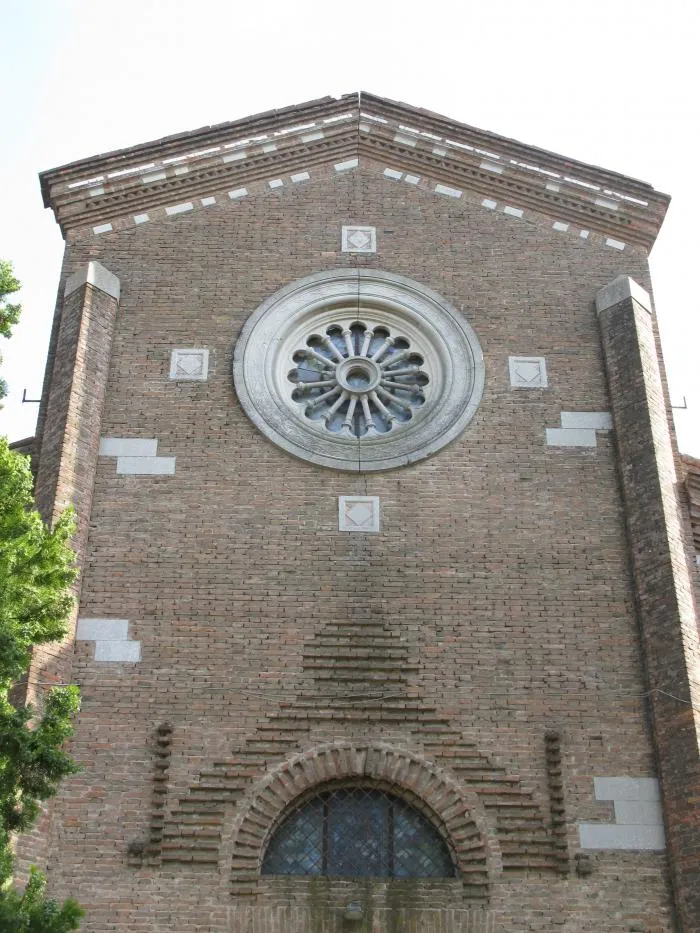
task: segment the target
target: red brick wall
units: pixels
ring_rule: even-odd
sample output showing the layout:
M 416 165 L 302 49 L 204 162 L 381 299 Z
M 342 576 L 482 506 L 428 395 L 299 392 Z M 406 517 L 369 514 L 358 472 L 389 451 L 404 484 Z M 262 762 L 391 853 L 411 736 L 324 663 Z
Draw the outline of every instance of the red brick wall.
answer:
M 161 221 L 68 244 L 66 275 L 96 256 L 121 281 L 122 295 L 113 343 L 101 435 L 158 439 L 158 455 L 177 457 L 175 476 L 116 476 L 114 458 L 98 458 L 81 597 L 81 616 L 130 619 L 130 638 L 142 641 L 142 661 L 132 665 L 96 664 L 90 642 L 77 642 L 72 676 L 82 685 L 83 706 L 72 751 L 85 769 L 63 786 L 52 827 L 50 884 L 55 895 L 75 895 L 88 909 L 85 931 L 203 931 L 341 929 L 338 911 L 351 899 L 364 900 L 366 929 L 512 930 L 673 930 L 666 856 L 657 852 L 589 852 L 590 875 L 562 874 L 561 852 L 552 843 L 545 732 L 559 734 L 568 851 L 579 851 L 578 822 L 612 820 L 612 805 L 594 800 L 593 776 L 655 776 L 614 438 L 601 432 L 595 449 L 547 447 L 544 429 L 560 425 L 560 412 L 611 410 L 594 302 L 596 292 L 622 271 L 649 288 L 646 256 L 640 248 L 610 249 L 602 237 L 552 231 L 552 220 L 528 212 L 523 220 L 488 211 L 474 198 L 450 199 L 391 181 L 370 165 L 345 174 L 315 172 L 313 181 Z M 232 347 L 247 316 L 278 287 L 313 272 L 358 264 L 408 276 L 434 288 L 464 313 L 482 342 L 487 384 L 477 416 L 461 438 L 424 463 L 375 475 L 347 475 L 295 460 L 262 437 L 243 412 L 232 389 Z M 470 799 L 488 880 L 486 901 L 467 885 L 357 883 L 254 880 L 255 844 L 246 867 L 235 861 L 239 824 L 272 770 L 297 754 L 340 741 L 362 749 L 378 743 L 397 749 L 445 775 Z M 382 533 L 360 535 L 337 532 L 337 496 L 366 494 L 381 497 Z M 177 384 L 167 378 L 172 347 L 209 347 L 209 380 Z M 514 392 L 508 378 L 508 355 L 545 356 L 551 388 Z M 349 222 L 377 226 L 377 255 L 340 254 L 340 228 Z M 358 704 L 342 686 L 340 670 L 367 680 L 374 697 Z M 167 761 L 156 755 L 156 726 L 172 724 Z M 434 819 L 448 825 L 438 803 Z

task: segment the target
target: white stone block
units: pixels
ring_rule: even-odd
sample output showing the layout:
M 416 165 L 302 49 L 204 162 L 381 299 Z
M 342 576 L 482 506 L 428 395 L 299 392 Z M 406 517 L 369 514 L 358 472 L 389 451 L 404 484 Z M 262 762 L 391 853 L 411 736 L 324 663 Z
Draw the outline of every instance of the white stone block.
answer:
M 588 239 L 590 232 L 587 230 L 581 230 L 579 234 L 580 237 L 584 239 Z
M 277 150 L 277 145 L 273 143 L 270 143 L 263 145 L 262 150 L 265 153 L 273 152 Z
M 149 217 L 148 213 L 142 213 L 140 214 L 134 215 L 134 222 L 138 225 L 149 221 Z
M 616 824 L 626 825 L 663 826 L 663 814 L 660 800 L 622 800 L 616 799 L 614 803 L 615 819 Z
M 170 380 L 187 381 L 206 381 L 208 373 L 209 350 L 202 348 L 194 348 L 190 349 L 172 349 L 169 376 Z
M 76 631 L 76 640 L 92 640 L 127 641 L 129 620 L 123 619 L 94 618 L 79 618 Z
M 628 298 L 632 298 L 650 313 L 652 309 L 651 299 L 648 292 L 634 280 L 630 276 L 620 275 L 597 293 L 596 298 L 596 308 L 598 313 L 616 305 Z
M 376 228 L 369 226 L 343 226 L 341 238 L 341 252 L 364 253 L 376 253 Z
M 553 192 L 559 192 L 561 187 L 557 184 L 553 182 L 547 182 L 546 185 L 546 189 Z
M 597 447 L 597 442 L 595 430 L 575 430 L 560 428 L 546 428 L 546 442 L 548 446 L 577 447 Z
M 65 298 L 83 285 L 88 284 L 106 293 L 118 301 L 120 296 L 120 283 L 117 277 L 96 260 L 92 260 L 85 265 L 67 279 L 64 290 Z
M 157 181 L 166 179 L 166 171 L 160 171 L 159 172 L 151 173 L 146 175 L 142 175 L 141 178 L 142 183 L 147 184 Z
M 480 168 L 496 174 L 503 174 L 504 170 L 502 166 L 497 164 L 492 163 L 487 161 L 482 161 L 480 164 Z
M 569 228 L 569 224 L 561 222 L 555 222 L 553 225 L 553 229 L 560 232 L 566 232 Z
M 595 197 L 595 204 L 598 206 L 604 207 L 611 210 L 618 210 L 618 203 L 609 199 L 604 198 L 600 197 Z
M 100 439 L 99 456 L 116 457 L 152 457 L 156 455 L 158 443 L 157 439 L 103 437 Z
M 380 509 L 379 496 L 339 496 L 339 531 L 369 533 L 377 533 L 380 529 Z
M 112 231 L 113 228 L 111 223 L 106 223 L 93 227 L 93 233 L 98 235 L 104 233 Z
M 310 180 L 310 175 L 308 171 L 298 172 L 290 176 L 293 183 L 298 183 Z
M 606 777 L 594 777 L 594 792 L 596 800 L 602 801 L 633 800 L 651 801 L 660 800 L 660 792 L 658 779 L 652 778 Z
M 175 457 L 142 457 L 144 456 L 132 457 L 126 456 L 117 458 L 117 465 L 116 470 L 117 474 L 126 475 L 173 475 L 175 472 Z
M 193 202 L 186 202 L 180 204 L 166 207 L 165 209 L 168 216 L 171 216 L 190 211 L 193 209 Z
M 222 157 L 222 162 L 227 163 L 244 160 L 246 159 L 247 155 L 246 151 L 242 150 L 241 151 L 235 152 Z
M 561 427 L 567 429 L 581 429 L 607 431 L 612 430 L 613 425 L 611 412 L 561 412 Z
M 420 176 L 416 176 L 411 174 L 406 174 L 404 178 L 405 182 L 413 185 L 417 185 L 420 180 Z
M 497 202 L 493 200 L 489 199 L 484 199 L 481 203 L 483 207 L 488 208 L 486 209 L 492 210 L 496 208 Z
M 325 136 L 324 132 L 319 130 L 308 134 L 302 135 L 302 142 L 311 142 L 316 140 L 323 139 Z
M 436 146 L 432 149 L 433 154 L 443 157 L 446 155 L 446 149 L 441 147 Z
M 659 851 L 665 849 L 665 839 L 663 826 L 634 826 L 599 823 L 581 823 L 579 827 L 581 849 L 618 850 Z
M 503 212 L 508 215 L 518 218 L 522 218 L 523 214 L 523 210 L 521 209 L 515 208 L 511 206 L 506 206 L 503 208 Z
M 416 147 L 416 140 L 410 137 L 397 133 L 394 137 L 394 142 L 411 147 Z
M 246 188 L 242 187 L 228 192 L 229 199 L 236 199 L 241 198 L 247 196 L 248 192 Z
M 390 168 L 386 168 L 383 172 L 384 176 L 395 180 L 401 180 L 403 173 L 396 170 Z
M 283 180 L 279 178 L 271 180 L 267 182 L 271 189 L 275 189 L 283 186 L 284 184 Z
M 216 204 L 216 198 L 212 196 L 207 197 L 200 199 L 202 206 L 210 206 Z
M 548 387 L 545 357 L 519 357 L 509 356 L 509 364 L 510 384 L 512 388 L 525 389 L 539 389 Z
M 88 195 L 91 197 L 96 197 L 104 194 L 104 186 L 99 186 L 88 190 Z
M 606 245 L 621 251 L 625 249 L 626 244 L 622 241 L 617 240 L 613 238 L 606 238 L 605 241 Z
M 175 175 L 180 175 L 185 174 L 189 172 L 189 168 L 186 166 L 177 166 L 174 171 Z
M 462 195 L 462 190 L 454 188 L 441 184 L 437 184 L 434 189 L 436 193 L 442 194 L 451 197 L 456 198 L 460 198 Z
M 135 663 L 141 661 L 141 645 L 140 641 L 122 641 L 98 640 L 95 646 L 95 661 L 106 663 Z
M 335 164 L 334 168 L 336 172 L 341 172 L 349 170 L 357 167 L 359 163 L 359 159 L 356 158 L 348 160 Z

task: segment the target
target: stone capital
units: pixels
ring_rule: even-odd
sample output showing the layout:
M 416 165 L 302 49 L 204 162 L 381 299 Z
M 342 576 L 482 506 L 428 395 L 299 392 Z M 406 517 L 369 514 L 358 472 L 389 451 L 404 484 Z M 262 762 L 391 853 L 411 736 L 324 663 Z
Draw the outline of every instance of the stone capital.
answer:
M 118 278 L 101 264 L 93 260 L 88 263 L 68 278 L 65 285 L 64 294 L 66 298 L 83 285 L 88 284 L 106 293 L 118 302 L 120 297 L 120 282 Z

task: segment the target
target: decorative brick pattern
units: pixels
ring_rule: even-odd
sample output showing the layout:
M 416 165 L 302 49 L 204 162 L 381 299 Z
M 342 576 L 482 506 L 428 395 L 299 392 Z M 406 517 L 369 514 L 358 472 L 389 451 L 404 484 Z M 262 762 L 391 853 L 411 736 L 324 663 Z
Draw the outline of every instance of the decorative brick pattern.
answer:
M 161 864 L 164 819 L 164 815 L 168 789 L 168 775 L 170 767 L 173 728 L 170 723 L 162 723 L 156 728 L 153 738 L 153 782 L 150 819 L 147 838 L 143 840 L 134 840 L 129 843 L 127 851 L 128 862 L 131 867 L 156 866 Z
M 555 848 L 559 858 L 559 867 L 562 874 L 567 874 L 569 865 L 567 838 L 566 813 L 564 795 L 561 747 L 561 738 L 558 732 L 550 730 L 545 733 L 545 750 L 551 821 L 551 829 L 555 842 Z

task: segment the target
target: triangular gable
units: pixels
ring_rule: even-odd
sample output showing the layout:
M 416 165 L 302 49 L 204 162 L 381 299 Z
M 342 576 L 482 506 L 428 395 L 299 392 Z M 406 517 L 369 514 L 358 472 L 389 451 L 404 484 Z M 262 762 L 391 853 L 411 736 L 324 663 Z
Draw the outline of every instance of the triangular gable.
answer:
M 45 205 L 52 208 L 64 234 L 98 233 L 141 222 L 155 210 L 167 217 L 213 203 L 217 196 L 234 200 L 258 186 L 273 187 L 313 180 L 315 169 L 332 166 L 338 172 L 366 166 L 445 196 L 478 195 L 486 206 L 500 204 L 507 211 L 535 210 L 557 223 L 574 225 L 623 242 L 652 247 L 671 199 L 645 183 L 455 122 L 438 115 L 361 92 L 335 99 L 326 98 L 212 127 L 208 127 L 83 160 L 42 173 L 40 177 Z

